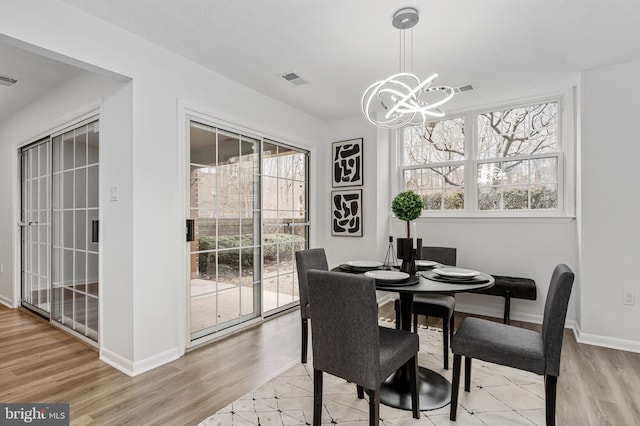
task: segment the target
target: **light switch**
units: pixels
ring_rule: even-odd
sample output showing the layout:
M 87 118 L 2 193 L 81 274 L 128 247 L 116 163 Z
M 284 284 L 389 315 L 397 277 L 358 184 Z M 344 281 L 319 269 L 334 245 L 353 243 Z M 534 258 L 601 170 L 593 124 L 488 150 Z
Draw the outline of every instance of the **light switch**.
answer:
M 118 186 L 112 186 L 110 189 L 110 200 L 113 201 L 118 201 L 119 199 L 119 190 Z

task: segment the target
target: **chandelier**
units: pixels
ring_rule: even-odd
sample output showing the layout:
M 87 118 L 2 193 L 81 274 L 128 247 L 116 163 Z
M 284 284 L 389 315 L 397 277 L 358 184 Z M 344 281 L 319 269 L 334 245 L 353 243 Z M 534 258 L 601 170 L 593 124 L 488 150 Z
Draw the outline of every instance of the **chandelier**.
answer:
M 439 107 L 451 99 L 454 94 L 454 89 L 450 87 L 433 85 L 439 74 L 433 74 L 422 82 L 415 74 L 406 71 L 407 59 L 405 30 L 414 28 L 420 18 L 416 9 L 408 7 L 399 10 L 393 15 L 392 25 L 401 31 L 400 38 L 400 72 L 380 81 L 375 82 L 366 89 L 362 98 L 362 111 L 366 118 L 374 125 L 387 128 L 396 128 L 426 124 L 428 117 L 442 117 L 445 113 Z M 410 68 L 413 64 L 413 30 L 411 32 Z

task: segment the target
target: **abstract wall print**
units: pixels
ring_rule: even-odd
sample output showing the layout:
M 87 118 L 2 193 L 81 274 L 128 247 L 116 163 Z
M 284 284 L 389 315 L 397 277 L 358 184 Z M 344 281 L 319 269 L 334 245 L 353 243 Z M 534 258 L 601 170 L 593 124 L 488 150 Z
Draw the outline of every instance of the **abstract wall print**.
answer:
M 332 145 L 333 160 L 332 158 L 333 172 L 333 187 L 358 186 L 363 185 L 363 179 L 362 175 L 363 171 L 363 158 L 362 154 L 363 146 L 363 139 L 360 138 L 338 142 L 334 142 Z
M 332 236 L 341 236 L 360 237 L 363 235 L 362 228 L 362 189 L 353 190 L 332 191 L 331 195 L 332 199 L 332 219 L 331 217 Z

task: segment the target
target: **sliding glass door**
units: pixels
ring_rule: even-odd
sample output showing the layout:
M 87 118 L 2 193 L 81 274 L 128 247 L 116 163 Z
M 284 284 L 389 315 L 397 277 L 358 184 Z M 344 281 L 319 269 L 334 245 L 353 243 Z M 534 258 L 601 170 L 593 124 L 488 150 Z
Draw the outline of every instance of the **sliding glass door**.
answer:
M 50 288 L 50 271 L 51 201 L 51 140 L 47 138 L 21 149 L 21 198 L 22 202 L 21 215 L 21 264 L 22 304 L 44 316 L 49 317 L 51 299 Z
M 261 214 L 259 199 L 259 165 L 260 141 L 252 137 L 224 130 L 205 124 L 191 121 L 189 126 L 190 164 L 189 189 L 190 267 L 190 324 L 192 340 L 205 336 L 259 316 L 261 300 L 261 281 L 260 270 L 261 236 L 260 232 Z
M 296 305 L 299 299 L 294 252 L 308 247 L 308 152 L 296 149 L 278 142 L 221 128 L 203 121 L 189 120 L 189 184 L 187 236 L 189 250 L 190 330 L 191 340 L 202 338 L 248 320 L 275 313 Z
M 264 314 L 268 315 L 295 305 L 299 302 L 298 284 L 294 252 L 307 248 L 309 228 L 308 217 L 308 152 L 304 151 L 270 140 L 265 140 L 263 146 L 262 172 L 264 232 Z
M 98 184 L 99 168 L 99 122 L 94 118 L 21 149 L 21 198 L 22 260 L 22 305 L 44 316 L 93 342 L 98 341 L 98 268 L 99 250 L 98 246 L 99 188 Z
M 82 125 L 58 135 L 54 135 L 52 139 L 53 200 L 52 296 L 51 319 L 93 341 L 98 341 L 98 264 L 99 254 L 98 243 L 99 225 L 98 221 L 99 207 L 99 127 L 97 120 Z

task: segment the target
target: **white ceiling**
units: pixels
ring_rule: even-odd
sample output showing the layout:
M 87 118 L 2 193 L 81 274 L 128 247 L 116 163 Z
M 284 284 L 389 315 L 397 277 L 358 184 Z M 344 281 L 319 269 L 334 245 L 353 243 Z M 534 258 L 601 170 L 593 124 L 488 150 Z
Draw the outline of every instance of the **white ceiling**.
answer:
M 640 2 L 633 0 L 440 0 L 436 1 L 358 0 L 62 0 L 67 3 L 101 18 L 205 66 L 236 81 L 324 120 L 338 119 L 360 114 L 360 95 L 369 84 L 398 71 L 399 31 L 391 26 L 392 13 L 403 7 L 414 6 L 420 13 L 420 21 L 414 29 L 414 72 L 424 79 L 433 72 L 439 72 L 438 83 L 453 86 L 472 84 L 475 90 L 457 96 L 450 105 L 475 103 L 476 99 L 505 98 L 521 90 L 545 86 L 551 81 L 575 81 L 579 72 L 591 68 L 640 58 Z M 294 86 L 279 79 L 278 74 L 293 71 L 309 81 L 308 85 Z
M 14 78 L 19 81 L 13 86 L 6 86 L 0 85 L 0 121 L 18 111 L 48 92 L 85 71 L 80 69 L 24 50 L 5 43 L 0 38 L 0 74 Z

